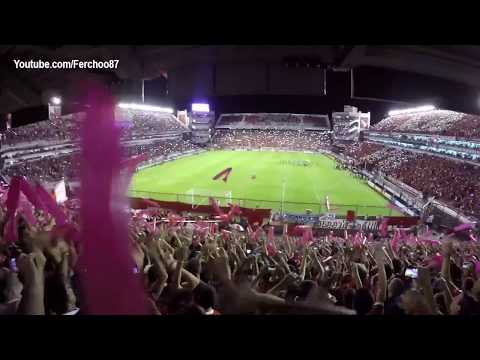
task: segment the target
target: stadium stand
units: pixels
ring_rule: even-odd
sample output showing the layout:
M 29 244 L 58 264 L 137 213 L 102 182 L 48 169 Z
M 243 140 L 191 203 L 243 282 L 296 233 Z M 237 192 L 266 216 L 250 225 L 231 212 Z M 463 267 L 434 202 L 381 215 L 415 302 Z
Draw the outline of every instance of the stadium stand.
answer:
M 75 114 L 63 116 L 59 119 L 41 121 L 25 126 L 14 129 L 6 133 L 5 146 L 8 150 L 8 148 L 21 146 L 22 144 L 35 145 L 47 143 L 70 142 L 75 141 L 78 137 L 79 124 L 85 116 L 84 112 Z M 179 133 L 187 130 L 170 114 L 132 111 L 124 109 L 118 109 L 116 113 L 116 117 L 122 129 L 122 139 L 135 139 L 164 134 L 168 132 L 173 133 Z
M 376 144 L 363 143 L 349 146 L 345 153 L 359 161 L 357 165 L 372 171 L 376 171 L 399 180 L 408 185 L 422 192 L 426 196 L 434 196 L 455 208 L 459 209 L 468 214 L 473 214 L 476 218 L 480 217 L 480 207 L 475 200 L 480 194 L 479 180 L 480 176 L 480 167 L 431 155 L 418 153 L 400 149 L 386 147 Z
M 294 150 L 318 151 L 324 149 L 329 149 L 330 145 L 330 134 L 326 132 L 295 130 L 229 130 L 217 129 L 213 138 L 213 142 L 212 146 L 216 148 L 280 148 Z
M 267 128 L 278 129 L 284 128 L 291 129 L 296 129 L 305 128 L 315 130 L 330 130 L 330 123 L 328 115 L 313 115 L 281 113 L 241 113 L 237 114 L 221 114 L 217 121 L 216 128 L 229 128 L 233 129 L 244 128 L 263 129 Z
M 380 228 L 369 233 L 345 228 L 325 232 L 307 225 L 260 222 L 250 222 L 235 205 L 219 210 L 212 201 L 210 214 L 174 213 L 149 200 L 126 214 L 108 197 L 112 217 L 109 222 L 90 216 L 93 220 L 112 225 L 110 246 L 100 260 L 93 259 L 94 266 L 107 264 L 104 270 L 112 269 L 111 277 L 97 276 L 88 261 L 79 261 L 90 249 L 80 242 L 85 234 L 79 216 L 80 203 L 76 197 L 59 206 L 40 191 L 23 193 L 24 189 L 34 185 L 32 180 L 48 181 L 76 175 L 78 147 L 72 147 L 68 154 L 18 162 L 6 169 L 14 186 L 0 188 L 0 315 L 154 314 L 159 315 L 281 314 L 392 315 L 480 315 L 480 254 L 474 229 L 467 227 L 462 236 L 443 242 L 443 234 L 431 230 L 423 223 L 407 228 L 391 228 L 382 220 Z M 375 144 L 362 143 L 348 146 L 345 153 L 356 160 L 357 165 L 391 176 L 429 195 L 434 195 L 455 206 L 478 214 L 479 170 L 461 162 Z M 325 128 L 325 122 L 302 118 L 299 127 L 296 115 L 230 115 L 219 120 L 213 142 L 214 147 L 267 147 L 315 151 L 330 148 L 330 134 L 325 131 L 304 131 L 305 127 Z M 142 154 L 154 157 L 192 150 L 195 146 L 178 138 L 138 143 L 124 148 L 124 156 L 129 157 Z M 38 141 L 40 135 L 53 142 L 72 141 L 78 124 L 56 124 L 62 129 L 50 130 L 45 123 L 22 129 L 9 145 Z M 161 120 L 142 115 L 127 123 L 125 135 L 131 140 L 137 137 L 184 131 L 167 117 Z M 120 289 L 129 296 L 96 297 L 85 288 L 100 291 Z M 120 241 L 124 235 L 127 259 L 123 262 Z M 119 228 L 128 221 L 128 233 L 121 234 Z M 103 248 L 94 240 L 95 257 Z M 19 193 L 17 208 L 12 208 L 13 198 Z M 101 229 L 93 228 L 90 236 L 96 237 Z M 395 127 L 383 124 L 379 128 L 384 130 Z M 284 128 L 295 125 L 295 130 Z
M 433 111 L 391 116 L 386 118 L 373 127 L 377 131 L 432 134 L 450 136 L 470 139 L 475 138 L 480 138 L 480 117 L 475 115 L 467 114 L 444 110 L 431 110 Z
M 7 176 L 23 175 L 29 178 L 47 182 L 54 182 L 62 179 L 77 180 L 77 171 L 79 167 L 77 157 L 79 151 L 74 151 L 67 155 L 40 158 L 24 161 L 20 161 L 15 165 L 9 166 L 4 169 L 3 173 Z M 126 157 L 130 157 L 140 155 L 146 155 L 150 158 L 164 157 L 173 154 L 180 154 L 186 151 L 197 149 L 195 145 L 189 142 L 184 141 L 181 139 L 171 139 L 173 140 L 157 141 L 124 148 L 124 153 Z

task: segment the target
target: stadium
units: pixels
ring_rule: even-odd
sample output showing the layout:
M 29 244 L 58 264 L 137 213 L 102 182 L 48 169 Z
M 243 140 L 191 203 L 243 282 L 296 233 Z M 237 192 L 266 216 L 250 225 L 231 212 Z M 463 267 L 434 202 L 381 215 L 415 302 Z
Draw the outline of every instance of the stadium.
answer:
M 442 47 L 402 46 L 338 46 L 217 47 L 141 46 L 133 53 L 123 46 L 78 47 L 0 46 L 6 64 L 0 97 L 0 292 L 0 314 L 38 315 L 129 314 L 170 315 L 267 314 L 404 315 L 480 315 L 480 248 L 478 243 L 480 210 L 480 109 L 478 102 L 480 79 L 472 74 L 480 62 L 480 49 L 475 46 Z M 114 70 L 74 71 L 68 66 L 72 58 L 118 64 Z M 63 70 L 51 71 L 29 66 L 38 58 L 63 64 Z M 20 59 L 30 65 L 15 70 Z

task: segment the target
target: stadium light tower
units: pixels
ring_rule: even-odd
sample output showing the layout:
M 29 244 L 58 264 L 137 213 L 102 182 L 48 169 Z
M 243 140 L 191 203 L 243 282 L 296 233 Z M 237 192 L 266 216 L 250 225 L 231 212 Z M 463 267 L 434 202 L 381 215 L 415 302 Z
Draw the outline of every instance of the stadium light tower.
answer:
M 424 105 L 426 106 L 422 106 L 411 108 L 401 109 L 397 110 L 393 110 L 389 111 L 388 115 L 391 116 L 402 114 L 413 113 L 419 112 L 423 112 L 435 110 L 435 106 L 431 105 Z
M 61 103 L 62 102 L 60 97 L 55 96 L 51 98 L 50 101 L 53 105 L 60 105 Z
M 133 110 L 146 111 L 157 112 L 172 113 L 175 111 L 171 108 L 170 108 L 155 106 L 143 104 L 127 103 L 119 103 L 117 106 L 120 108 Z
M 412 113 L 421 112 L 431 111 L 436 109 L 436 107 L 432 105 L 424 105 L 426 106 L 422 106 L 411 108 L 402 109 L 394 110 L 389 111 L 388 114 L 390 116 Z

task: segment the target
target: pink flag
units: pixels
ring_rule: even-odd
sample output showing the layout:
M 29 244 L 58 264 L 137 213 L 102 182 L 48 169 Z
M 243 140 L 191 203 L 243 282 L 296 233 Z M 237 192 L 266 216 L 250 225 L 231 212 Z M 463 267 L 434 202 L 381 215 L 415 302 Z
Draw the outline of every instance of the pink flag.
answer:
M 224 214 L 222 210 L 220 208 L 217 201 L 214 198 L 210 197 L 209 200 L 210 204 L 213 208 L 215 214 L 219 216 Z
M 20 194 L 20 178 L 16 176 L 14 176 L 11 180 L 9 190 L 7 194 L 6 206 L 7 210 L 6 215 L 7 219 L 8 219 L 14 215 L 18 207 Z
M 267 235 L 267 255 L 269 256 L 273 256 L 277 254 L 277 250 L 274 237 L 274 227 L 272 226 L 270 226 Z
M 480 274 L 480 261 L 476 261 L 475 264 L 475 269 L 476 273 Z
M 7 194 L 6 207 L 6 223 L 4 229 L 4 237 L 5 241 L 9 242 L 13 242 L 17 241 L 18 237 L 17 230 L 17 219 L 15 215 L 19 204 L 20 190 L 20 178 L 15 176 L 11 180 L 9 190 Z
M 194 231 L 199 237 L 199 238 L 203 240 L 206 236 L 209 230 L 209 226 L 208 223 L 204 222 L 193 223 L 194 227 Z
M 221 214 L 223 215 L 216 216 L 215 219 L 219 220 L 221 223 L 226 224 L 230 223 L 230 216 L 227 214 Z
M 12 243 L 18 241 L 17 222 L 18 217 L 14 215 L 8 219 L 4 227 L 4 240 L 8 243 Z
M 81 237 L 83 252 L 80 261 L 85 271 L 81 277 L 84 297 L 84 306 L 88 314 L 147 314 L 147 300 L 139 278 L 133 272 L 134 262 L 130 254 L 126 213 L 122 209 L 123 204 L 127 204 L 126 196 L 114 185 L 119 185 L 121 155 L 120 150 L 120 130 L 115 125 L 113 112 L 114 106 L 113 99 L 106 95 L 102 88 L 95 84 L 88 89 L 88 102 L 91 107 L 81 129 L 81 146 L 82 150 L 80 171 L 81 179 Z
M 19 186 L 20 186 L 20 190 L 34 207 L 46 213 L 47 209 L 43 202 L 39 200 L 39 199 L 36 192 L 34 191 L 32 187 L 25 178 L 21 178 Z
M 168 216 L 169 226 L 175 226 L 178 224 L 183 222 L 184 220 L 184 218 L 180 216 L 175 214 L 176 213 L 171 212 Z
M 397 229 L 394 233 L 394 235 L 391 241 L 392 249 L 394 252 L 398 252 L 399 242 L 400 241 L 399 232 Z
M 221 230 L 221 235 L 223 240 L 225 241 L 230 239 L 231 233 L 230 231 L 225 230 Z
M 247 228 L 247 233 L 250 238 L 253 233 L 253 231 L 250 225 L 248 225 Z
M 212 234 L 216 234 L 218 231 L 218 224 L 216 223 L 212 223 L 209 231 L 211 235 Z
M 312 228 L 308 226 L 305 226 L 301 229 L 303 229 L 301 245 L 303 246 L 307 246 L 309 243 L 313 241 L 313 235 Z
M 42 185 L 38 184 L 36 187 L 38 199 L 43 203 L 48 211 L 53 217 L 57 225 L 65 225 L 67 222 L 67 217 L 63 211 L 58 205 L 50 194 L 44 189 Z
M 270 242 L 274 242 L 274 227 L 272 226 L 270 226 L 268 232 L 267 236 L 267 240 Z
M 456 232 L 459 232 L 471 229 L 473 229 L 474 225 L 475 224 L 469 223 L 465 223 L 457 226 L 453 229 L 455 233 Z
M 253 233 L 251 237 L 251 240 L 254 242 L 258 242 L 258 239 L 260 235 L 263 231 L 264 230 L 260 227 L 258 227 Z
M 441 255 L 436 255 L 431 258 L 431 265 L 438 271 L 440 271 L 442 266 L 443 260 L 443 256 Z
M 19 210 L 24 218 L 30 226 L 36 225 L 37 224 L 37 220 L 35 216 L 34 215 L 32 205 L 24 199 L 20 199 L 19 208 Z
M 230 221 L 233 220 L 234 217 L 237 216 L 241 215 L 241 213 L 242 213 L 240 208 L 239 205 L 235 204 L 230 204 L 230 209 L 229 213 Z
M 383 218 L 380 225 L 379 230 L 382 237 L 387 237 L 388 233 L 388 218 Z

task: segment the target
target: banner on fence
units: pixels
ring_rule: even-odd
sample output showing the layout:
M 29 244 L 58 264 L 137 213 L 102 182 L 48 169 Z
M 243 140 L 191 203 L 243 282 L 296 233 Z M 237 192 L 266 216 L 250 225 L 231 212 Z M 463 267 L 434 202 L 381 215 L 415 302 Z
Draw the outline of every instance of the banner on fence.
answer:
M 367 220 L 357 220 L 353 222 L 349 222 L 346 220 L 337 219 L 335 220 L 322 220 L 314 224 L 314 227 L 320 229 L 331 229 L 344 230 L 353 229 L 365 231 L 377 231 L 379 227 L 378 221 L 374 220 L 369 221 Z
M 328 213 L 321 216 L 314 216 L 294 214 L 286 214 L 282 217 L 279 213 L 272 217 L 273 222 L 285 221 L 291 223 L 309 224 L 318 229 L 346 230 L 353 229 L 365 231 L 375 231 L 379 229 L 379 222 L 376 220 L 358 220 L 350 222 L 345 219 L 336 219 L 335 214 L 331 213 Z

